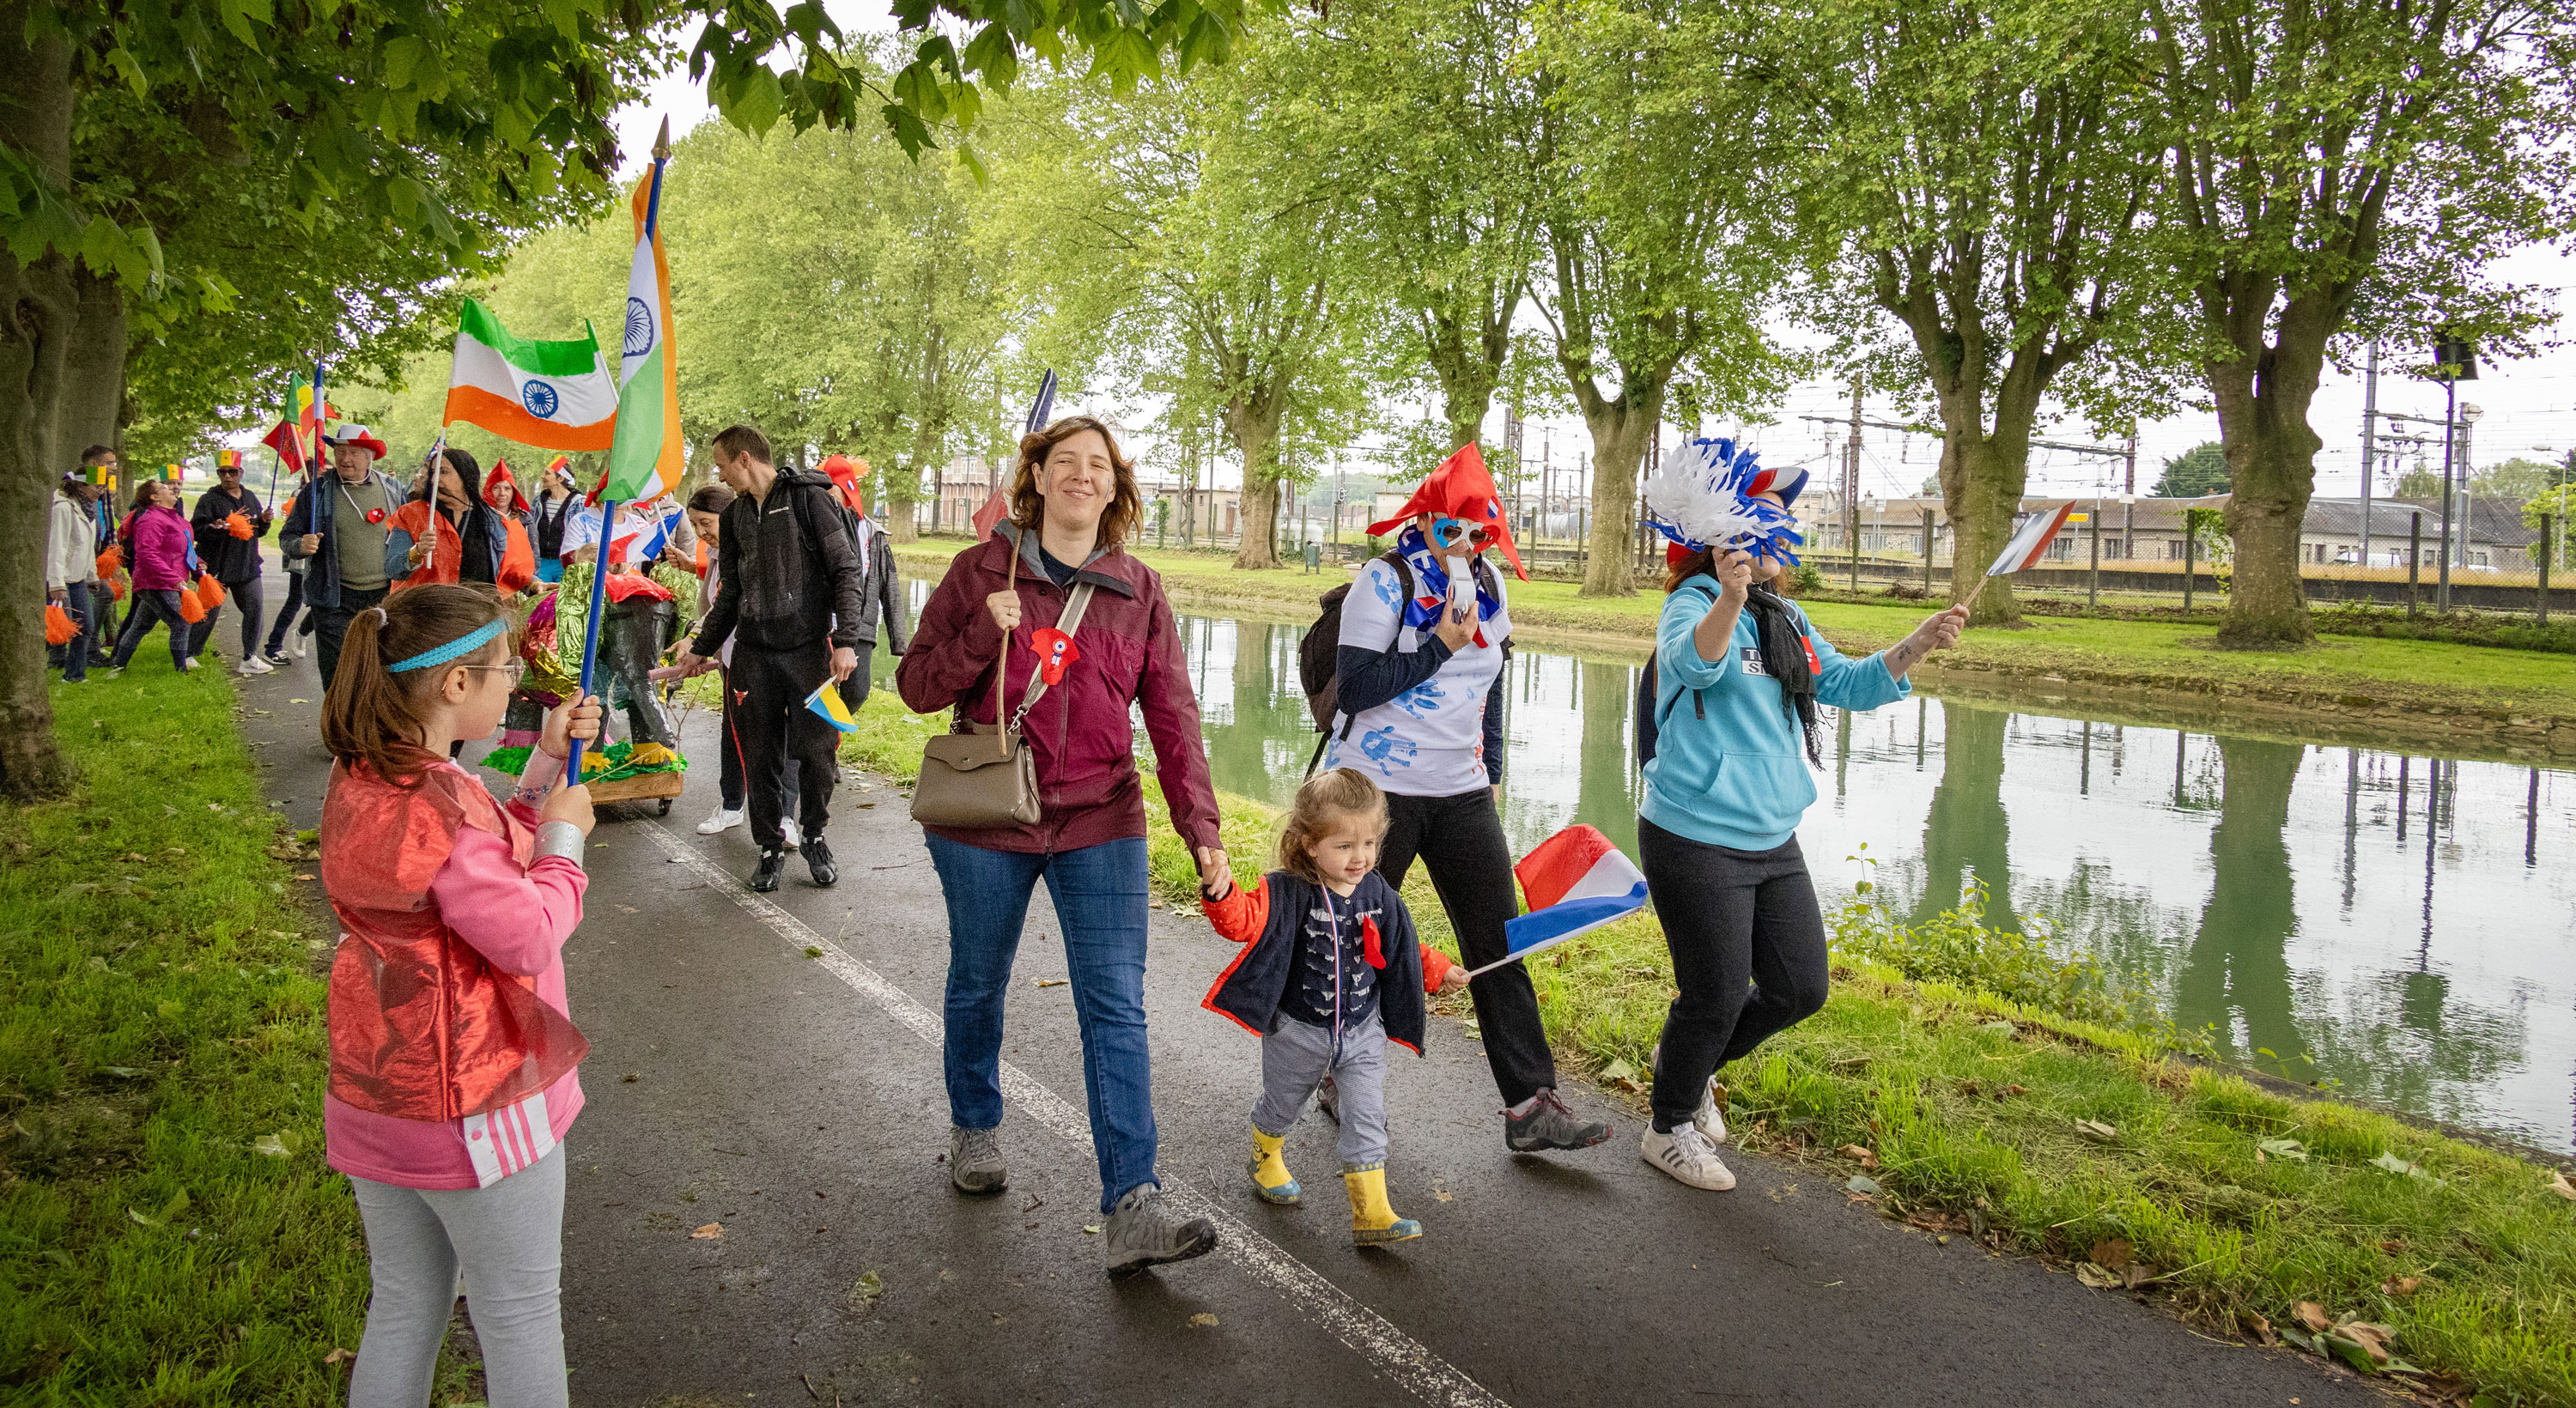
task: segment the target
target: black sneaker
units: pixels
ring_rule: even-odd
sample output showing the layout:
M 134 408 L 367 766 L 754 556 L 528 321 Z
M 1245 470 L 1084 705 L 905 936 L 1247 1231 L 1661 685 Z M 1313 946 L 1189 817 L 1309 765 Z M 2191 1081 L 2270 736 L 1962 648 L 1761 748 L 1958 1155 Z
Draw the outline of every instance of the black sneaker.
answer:
M 1515 1115 L 1506 1109 L 1506 1143 L 1511 1149 L 1522 1152 L 1581 1149 L 1602 1143 L 1612 1132 L 1607 1123 L 1581 1121 L 1563 1104 L 1552 1088 L 1538 1091 L 1527 1115 Z
M 802 852 L 814 884 L 820 887 L 830 887 L 837 882 L 837 867 L 826 841 L 821 836 L 810 836 L 804 839 Z
M 784 849 L 763 849 L 757 869 L 748 882 L 748 888 L 754 893 L 767 893 L 776 891 L 780 887 L 785 860 Z

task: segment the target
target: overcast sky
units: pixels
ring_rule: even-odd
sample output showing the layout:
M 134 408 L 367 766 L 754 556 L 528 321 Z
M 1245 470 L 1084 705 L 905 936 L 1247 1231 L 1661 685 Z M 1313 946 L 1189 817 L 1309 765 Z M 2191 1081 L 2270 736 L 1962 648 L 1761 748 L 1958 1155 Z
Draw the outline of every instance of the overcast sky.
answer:
M 2492 463 L 2518 455 L 2554 461 L 2576 446 L 2576 344 L 2516 363 L 2482 363 L 2480 381 L 2462 384 L 2462 400 L 2484 412 L 2472 431 L 2475 462 Z M 1823 458 L 1842 430 L 1799 419 L 1803 416 L 1849 417 L 1849 389 L 1821 381 L 1794 385 L 1778 406 L 1766 408 L 1773 424 L 1745 429 L 1770 463 L 1812 462 L 1820 473 L 1840 462 Z M 2316 461 L 2319 495 L 2357 495 L 2363 395 L 2360 373 L 2340 374 L 2331 367 L 2311 409 L 2310 423 L 2325 443 Z M 670 116 L 674 141 L 711 114 L 704 91 L 682 68 L 655 82 L 646 99 L 622 110 L 615 119 L 629 179 L 643 171 L 659 117 Z M 1872 429 L 1863 434 L 1862 490 L 1866 496 L 1911 496 L 1933 470 L 1938 447 L 1931 437 Z M 2576 343 L 2576 261 L 2548 248 L 2532 246 L 2504 260 L 2496 272 L 2505 280 L 2552 291 L 2559 317 L 2552 337 Z M 2072 494 L 2119 487 L 2119 462 L 2046 449 L 2032 452 L 2030 488 L 2032 494 Z M 2146 493 L 2164 460 L 2219 436 L 2215 413 L 2189 413 L 2141 425 L 2137 488 Z M 2441 385 L 2382 372 L 2378 402 L 2383 411 L 2440 418 L 2444 400 Z M 1523 444 L 1531 456 L 1550 443 L 1559 465 L 1571 464 L 1590 442 L 1579 418 L 1530 423 Z M 854 0 L 827 0 L 827 9 L 845 30 L 886 29 L 893 24 L 881 9 Z M 2069 419 L 2044 432 L 2043 439 L 2096 444 L 2080 421 Z M 1863 407 L 1867 418 L 1898 420 L 1894 406 L 1872 400 Z M 2420 349 L 2388 349 L 2382 367 L 2419 360 Z M 1489 423 L 1489 439 L 1500 440 L 1502 416 L 1498 407 Z M 1220 468 L 1219 484 L 1239 482 L 1239 471 Z M 2384 464 L 2377 492 L 2385 492 L 2395 472 Z M 1729 425 L 1711 425 L 1711 433 L 1732 433 Z M 1140 433 L 1138 449 L 1150 448 L 1151 438 Z

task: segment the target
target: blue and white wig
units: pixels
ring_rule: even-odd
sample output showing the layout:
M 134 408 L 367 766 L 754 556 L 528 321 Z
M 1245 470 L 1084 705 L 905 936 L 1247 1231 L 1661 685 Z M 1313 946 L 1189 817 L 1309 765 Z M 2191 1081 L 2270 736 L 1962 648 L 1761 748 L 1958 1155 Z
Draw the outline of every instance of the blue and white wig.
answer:
M 1742 551 L 1789 566 L 1799 561 L 1792 548 L 1803 543 L 1791 513 L 1753 495 L 1777 492 L 1785 503 L 1793 503 L 1808 479 L 1804 469 L 1765 469 L 1757 464 L 1757 452 L 1726 439 L 1700 439 L 1678 448 L 1646 483 L 1643 496 L 1646 521 L 1683 555 L 1706 549 Z

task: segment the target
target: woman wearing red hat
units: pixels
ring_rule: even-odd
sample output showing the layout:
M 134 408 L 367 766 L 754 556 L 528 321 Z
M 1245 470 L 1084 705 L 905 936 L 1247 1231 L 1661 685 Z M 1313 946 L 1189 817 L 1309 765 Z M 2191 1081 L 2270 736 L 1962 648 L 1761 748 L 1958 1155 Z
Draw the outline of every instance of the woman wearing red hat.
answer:
M 1377 870 L 1398 889 L 1417 854 L 1429 871 L 1470 969 L 1506 956 L 1505 922 L 1518 913 L 1512 855 L 1498 816 L 1503 760 L 1500 682 L 1511 628 L 1501 578 L 1481 554 L 1496 545 L 1525 581 L 1496 490 L 1472 443 L 1445 460 L 1397 515 L 1366 530 L 1376 536 L 1402 525 L 1395 550 L 1363 567 L 1343 604 L 1337 655 L 1337 713 L 1322 766 L 1359 770 L 1388 794 L 1390 819 Z M 1507 1146 L 1521 1152 L 1589 1147 L 1609 1138 L 1609 1125 L 1577 1118 L 1555 1095 L 1556 1074 L 1531 981 L 1523 966 L 1510 963 L 1470 981 L 1486 1054 L 1503 1100 Z

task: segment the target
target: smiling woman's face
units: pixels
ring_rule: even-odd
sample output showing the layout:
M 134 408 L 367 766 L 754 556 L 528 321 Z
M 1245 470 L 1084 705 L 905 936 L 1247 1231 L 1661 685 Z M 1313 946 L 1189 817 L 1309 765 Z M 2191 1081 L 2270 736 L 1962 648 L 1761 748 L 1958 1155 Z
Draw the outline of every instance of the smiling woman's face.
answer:
M 1052 445 L 1033 482 L 1043 500 L 1046 522 L 1060 530 L 1094 531 L 1116 492 L 1116 469 L 1106 439 L 1096 431 L 1083 430 Z

